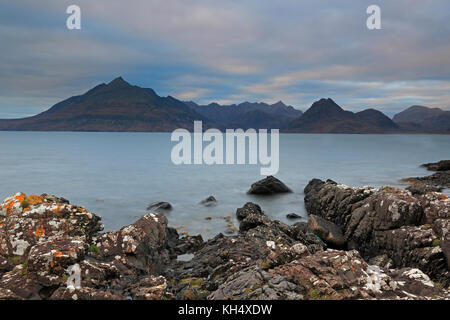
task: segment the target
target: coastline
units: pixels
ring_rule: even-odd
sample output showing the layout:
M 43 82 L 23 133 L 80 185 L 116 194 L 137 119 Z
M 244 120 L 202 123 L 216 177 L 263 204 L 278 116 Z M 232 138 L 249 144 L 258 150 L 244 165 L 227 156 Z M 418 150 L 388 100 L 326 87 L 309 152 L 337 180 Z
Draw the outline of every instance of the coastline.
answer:
M 136 222 L 117 231 L 102 232 L 101 218 L 79 206 L 69 204 L 67 200 L 52 195 L 28 196 L 18 193 L 2 202 L 0 238 L 2 242 L 0 257 L 0 294 L 3 299 L 67 299 L 76 300 L 105 299 L 193 300 L 212 299 L 305 299 L 309 300 L 338 299 L 450 299 L 448 259 L 450 200 L 445 195 L 435 192 L 414 195 L 409 191 L 396 188 L 355 188 L 328 181 L 314 179 L 305 187 L 305 204 L 311 219 L 290 226 L 267 217 L 260 208 L 248 204 L 238 210 L 239 234 L 230 236 L 219 235 L 205 242 L 201 236 L 179 236 L 176 230 L 167 226 L 169 220 L 161 213 L 149 213 Z M 76 264 L 81 269 L 81 287 L 73 290 L 67 287 L 67 268 Z

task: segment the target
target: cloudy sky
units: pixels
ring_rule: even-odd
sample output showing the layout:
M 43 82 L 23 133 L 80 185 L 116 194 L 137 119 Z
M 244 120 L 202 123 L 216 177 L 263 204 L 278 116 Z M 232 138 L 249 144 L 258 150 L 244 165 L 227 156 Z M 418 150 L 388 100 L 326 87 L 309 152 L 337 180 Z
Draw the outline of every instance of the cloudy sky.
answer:
M 5 0 L 0 3 L 0 118 L 11 118 L 33 115 L 70 96 L 81 94 L 96 85 L 120 76 L 132 84 L 155 89 L 161 95 L 172 95 L 178 98 L 203 103 L 236 103 L 248 101 L 284 102 L 304 110 L 320 97 L 330 97 L 346 109 L 356 111 L 375 106 L 390 116 L 414 104 L 450 109 L 450 2 L 446 0 L 249 0 L 38 0 Z M 382 30 L 368 30 L 366 26 L 366 9 L 371 3 L 381 6 Z M 82 30 L 66 29 L 66 8 L 72 4 L 80 5 L 82 15 Z

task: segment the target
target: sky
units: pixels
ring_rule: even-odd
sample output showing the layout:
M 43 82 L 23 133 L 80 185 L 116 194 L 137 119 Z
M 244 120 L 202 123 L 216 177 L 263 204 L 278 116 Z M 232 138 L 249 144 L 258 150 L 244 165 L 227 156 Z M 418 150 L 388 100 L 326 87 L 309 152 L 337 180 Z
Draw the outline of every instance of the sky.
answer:
M 330 97 L 345 109 L 353 111 L 374 107 L 390 116 L 412 105 L 422 105 L 450 110 L 450 2 L 446 0 L 210 0 L 20 0 L 3 0 L 0 4 L 0 118 L 15 118 L 34 115 L 71 96 L 78 95 L 101 83 L 107 83 L 120 75 L 131 84 L 152 88 L 162 96 L 171 95 L 179 99 L 205 104 L 216 102 L 223 104 L 260 101 L 274 103 L 280 100 L 304 111 L 317 99 Z M 74 3 L 81 8 L 81 30 L 68 30 L 66 8 Z M 381 8 L 381 30 L 368 30 L 366 8 L 373 3 Z

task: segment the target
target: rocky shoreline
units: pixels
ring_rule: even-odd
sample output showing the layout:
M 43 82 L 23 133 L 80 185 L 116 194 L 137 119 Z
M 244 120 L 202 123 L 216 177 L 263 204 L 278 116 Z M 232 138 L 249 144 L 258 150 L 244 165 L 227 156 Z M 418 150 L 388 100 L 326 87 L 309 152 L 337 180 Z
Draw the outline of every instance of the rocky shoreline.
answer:
M 13 194 L 0 204 L 0 299 L 65 299 L 78 300 L 115 299 L 119 300 L 216 299 L 318 299 L 450 299 L 450 200 L 444 194 L 432 191 L 419 193 L 388 187 L 377 189 L 369 187 L 355 188 L 328 181 L 313 179 L 305 188 L 305 205 L 310 216 L 309 222 L 298 222 L 291 226 L 269 219 L 258 204 L 248 203 L 235 212 L 240 223 L 238 233 L 230 236 L 220 234 L 205 242 L 201 236 L 180 236 L 176 230 L 168 226 L 167 218 L 162 213 L 150 213 L 118 231 L 102 232 L 101 217 L 54 195 L 28 196 L 22 193 Z M 76 265 L 80 272 L 80 288 L 68 288 L 69 269 Z M 283 192 L 290 190 L 273 177 L 266 180 L 278 188 L 255 184 L 258 189 Z

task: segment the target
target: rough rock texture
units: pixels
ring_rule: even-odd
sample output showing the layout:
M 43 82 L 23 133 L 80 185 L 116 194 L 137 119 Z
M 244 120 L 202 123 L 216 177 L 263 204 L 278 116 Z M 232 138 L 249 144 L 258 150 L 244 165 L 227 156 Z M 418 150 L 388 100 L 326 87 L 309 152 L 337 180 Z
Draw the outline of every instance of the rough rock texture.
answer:
M 450 216 L 450 201 L 446 195 L 434 192 L 423 195 L 414 195 L 410 192 L 400 189 L 388 187 L 383 187 L 378 190 L 370 187 L 356 188 L 338 184 L 330 180 L 324 182 L 320 180 L 314 179 L 305 187 L 305 205 L 309 213 L 317 215 L 339 225 L 342 229 L 349 249 L 357 249 L 366 260 L 384 254 L 392 260 L 394 269 L 407 267 L 418 268 L 437 281 L 441 282 L 445 286 L 450 285 L 450 276 L 448 260 L 448 223 Z
M 265 195 L 279 193 L 285 193 L 292 192 L 285 184 L 276 178 L 272 176 L 269 176 L 259 181 L 252 184 L 251 187 L 248 192 L 250 194 L 256 194 Z
M 239 221 L 240 221 L 246 218 L 247 216 L 252 215 L 263 215 L 263 213 L 261 207 L 257 204 L 251 202 L 247 202 L 242 208 L 238 208 L 236 211 L 236 216 Z
M 22 299 L 109 299 L 124 298 L 125 288 L 131 283 L 135 283 L 144 275 L 160 273 L 175 255 L 171 249 L 177 243 L 178 235 L 175 230 L 167 228 L 167 220 L 163 215 L 147 214 L 135 223 L 120 230 L 99 234 L 103 227 L 98 216 L 78 206 L 68 204 L 67 200 L 49 195 L 27 196 L 21 192 L 7 198 L 1 203 L 0 220 L 0 287 L 5 297 L 9 290 Z M 71 291 L 67 289 L 66 283 L 69 276 L 68 268 L 77 264 L 80 268 L 82 290 Z
M 381 255 L 373 259 L 378 266 L 368 264 L 358 252 L 327 249 L 327 245 L 316 235 L 308 232 L 305 222 L 290 226 L 266 217 L 260 207 L 255 205 L 242 219 L 239 234 L 231 236 L 218 235 L 206 242 L 199 236 L 190 236 L 179 238 L 177 230 L 167 227 L 167 219 L 161 214 L 147 214 L 136 222 L 119 230 L 100 233 L 102 227 L 99 217 L 78 206 L 71 205 L 58 197 L 30 196 L 17 194 L 6 199 L 1 205 L 0 228 L 0 299 L 141 300 L 185 299 L 396 299 L 450 299 L 448 288 L 437 285 L 425 274 L 417 268 L 390 269 L 392 264 L 389 259 Z M 442 237 L 441 248 L 448 247 L 448 220 L 440 216 L 430 230 Z M 69 281 L 79 272 L 80 283 Z M 440 215 L 430 211 L 430 215 Z
M 306 256 L 269 270 L 265 270 L 255 267 L 243 270 L 232 276 L 207 297 L 211 299 L 310 299 L 314 300 L 361 299 L 432 299 L 449 297 L 449 293 L 436 287 L 424 273 L 417 269 L 407 269 L 397 270 L 393 272 L 369 265 L 361 258 L 357 251 L 339 251 L 330 249 Z

